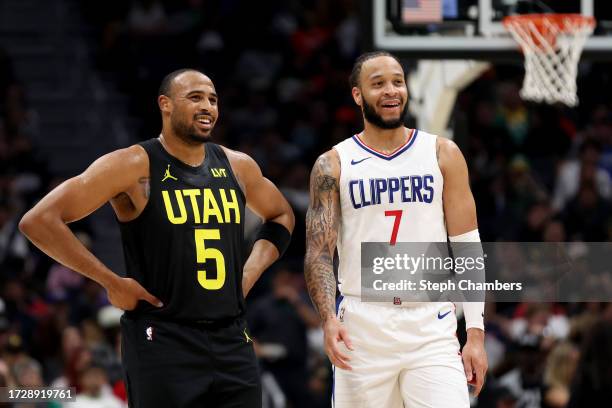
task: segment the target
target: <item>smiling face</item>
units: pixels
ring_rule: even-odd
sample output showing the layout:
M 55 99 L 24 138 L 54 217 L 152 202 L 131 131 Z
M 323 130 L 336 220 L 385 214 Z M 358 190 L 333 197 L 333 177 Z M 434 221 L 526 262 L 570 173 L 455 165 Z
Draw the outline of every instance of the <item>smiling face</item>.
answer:
M 211 140 L 211 134 L 218 117 L 218 98 L 212 81 L 205 75 L 196 71 L 187 71 L 175 77 L 170 87 L 169 95 L 160 95 L 158 100 L 165 125 L 168 120 L 172 130 L 179 138 L 190 144 L 200 144 Z
M 408 106 L 407 99 L 408 95 L 404 72 L 401 66 L 393 57 L 385 56 L 379 56 L 367 60 L 363 63 L 359 77 L 359 85 L 352 89 L 353 99 L 361 107 L 365 120 L 374 126 L 383 129 L 395 129 L 403 126 L 403 122 Z

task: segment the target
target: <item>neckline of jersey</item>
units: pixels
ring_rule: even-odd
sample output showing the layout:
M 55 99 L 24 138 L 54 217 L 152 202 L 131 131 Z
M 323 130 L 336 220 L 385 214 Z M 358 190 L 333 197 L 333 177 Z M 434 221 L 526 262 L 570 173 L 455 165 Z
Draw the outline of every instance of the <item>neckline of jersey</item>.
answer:
M 380 158 L 387 160 L 391 160 L 397 157 L 410 148 L 416 139 L 418 133 L 418 129 L 411 129 L 411 133 L 405 143 L 397 148 L 392 152 L 388 154 L 377 150 L 369 146 L 356 134 L 353 136 L 353 140 L 357 143 L 358 146 L 372 154 Z
M 161 142 L 159 138 L 156 138 L 156 144 L 161 152 L 165 156 L 175 165 L 181 169 L 188 172 L 195 173 L 202 173 L 204 168 L 208 164 L 210 153 L 208 147 L 208 143 L 205 143 L 205 155 L 204 159 L 200 165 L 196 166 L 192 166 L 182 161 L 168 152 Z

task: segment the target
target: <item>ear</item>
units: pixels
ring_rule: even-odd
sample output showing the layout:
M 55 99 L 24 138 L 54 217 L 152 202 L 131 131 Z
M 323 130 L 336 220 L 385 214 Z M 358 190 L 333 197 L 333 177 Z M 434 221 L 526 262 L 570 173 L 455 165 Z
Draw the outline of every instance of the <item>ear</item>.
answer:
M 160 95 L 158 98 L 158 105 L 162 113 L 171 113 L 173 109 L 172 102 L 172 101 L 168 96 L 164 95 Z
M 353 87 L 351 93 L 352 91 L 352 96 L 356 104 L 361 107 L 362 105 L 362 97 L 361 90 L 357 87 Z

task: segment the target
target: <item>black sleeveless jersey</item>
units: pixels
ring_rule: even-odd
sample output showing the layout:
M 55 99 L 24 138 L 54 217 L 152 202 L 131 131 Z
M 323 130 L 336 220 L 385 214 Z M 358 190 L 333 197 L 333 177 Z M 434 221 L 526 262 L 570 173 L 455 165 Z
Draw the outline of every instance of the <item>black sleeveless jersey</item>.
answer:
M 171 156 L 163 147 L 158 139 L 151 139 L 140 144 L 148 153 L 150 170 L 150 193 L 148 202 L 142 213 L 135 220 L 120 224 L 127 275 L 135 280 L 164 303 L 163 308 L 157 308 L 141 300 L 133 313 L 144 313 L 163 318 L 181 321 L 213 321 L 240 316 L 245 310 L 241 284 L 244 260 L 244 235 L 245 197 L 232 170 L 226 154 L 220 146 L 210 143 L 205 144 L 205 160 L 199 167 L 192 167 Z

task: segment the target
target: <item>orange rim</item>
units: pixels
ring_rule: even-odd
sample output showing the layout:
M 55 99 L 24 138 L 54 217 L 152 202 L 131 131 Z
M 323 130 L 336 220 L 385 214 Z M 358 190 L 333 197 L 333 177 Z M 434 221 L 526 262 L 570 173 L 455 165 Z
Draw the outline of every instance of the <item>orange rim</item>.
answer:
M 531 36 L 534 44 L 539 48 L 545 43 L 555 46 L 557 35 L 561 33 L 568 34 L 573 34 L 577 32 L 576 28 L 591 27 L 595 27 L 595 18 L 578 14 L 526 14 L 522 15 L 514 15 L 505 17 L 502 21 L 506 29 L 510 31 L 516 31 L 513 27 L 520 26 L 529 28 L 522 33 Z M 536 37 L 532 27 L 545 39 L 544 41 Z M 551 30 L 552 25 L 557 30 Z
M 523 25 L 528 23 L 532 23 L 541 31 L 546 28 L 544 22 L 551 23 L 559 28 L 562 32 L 568 32 L 570 27 L 566 26 L 566 22 L 571 21 L 573 26 L 577 25 L 582 26 L 586 25 L 591 26 L 595 26 L 595 20 L 593 17 L 576 14 L 527 14 L 523 15 L 516 15 L 508 16 L 503 19 L 503 24 L 507 27 L 516 24 Z

